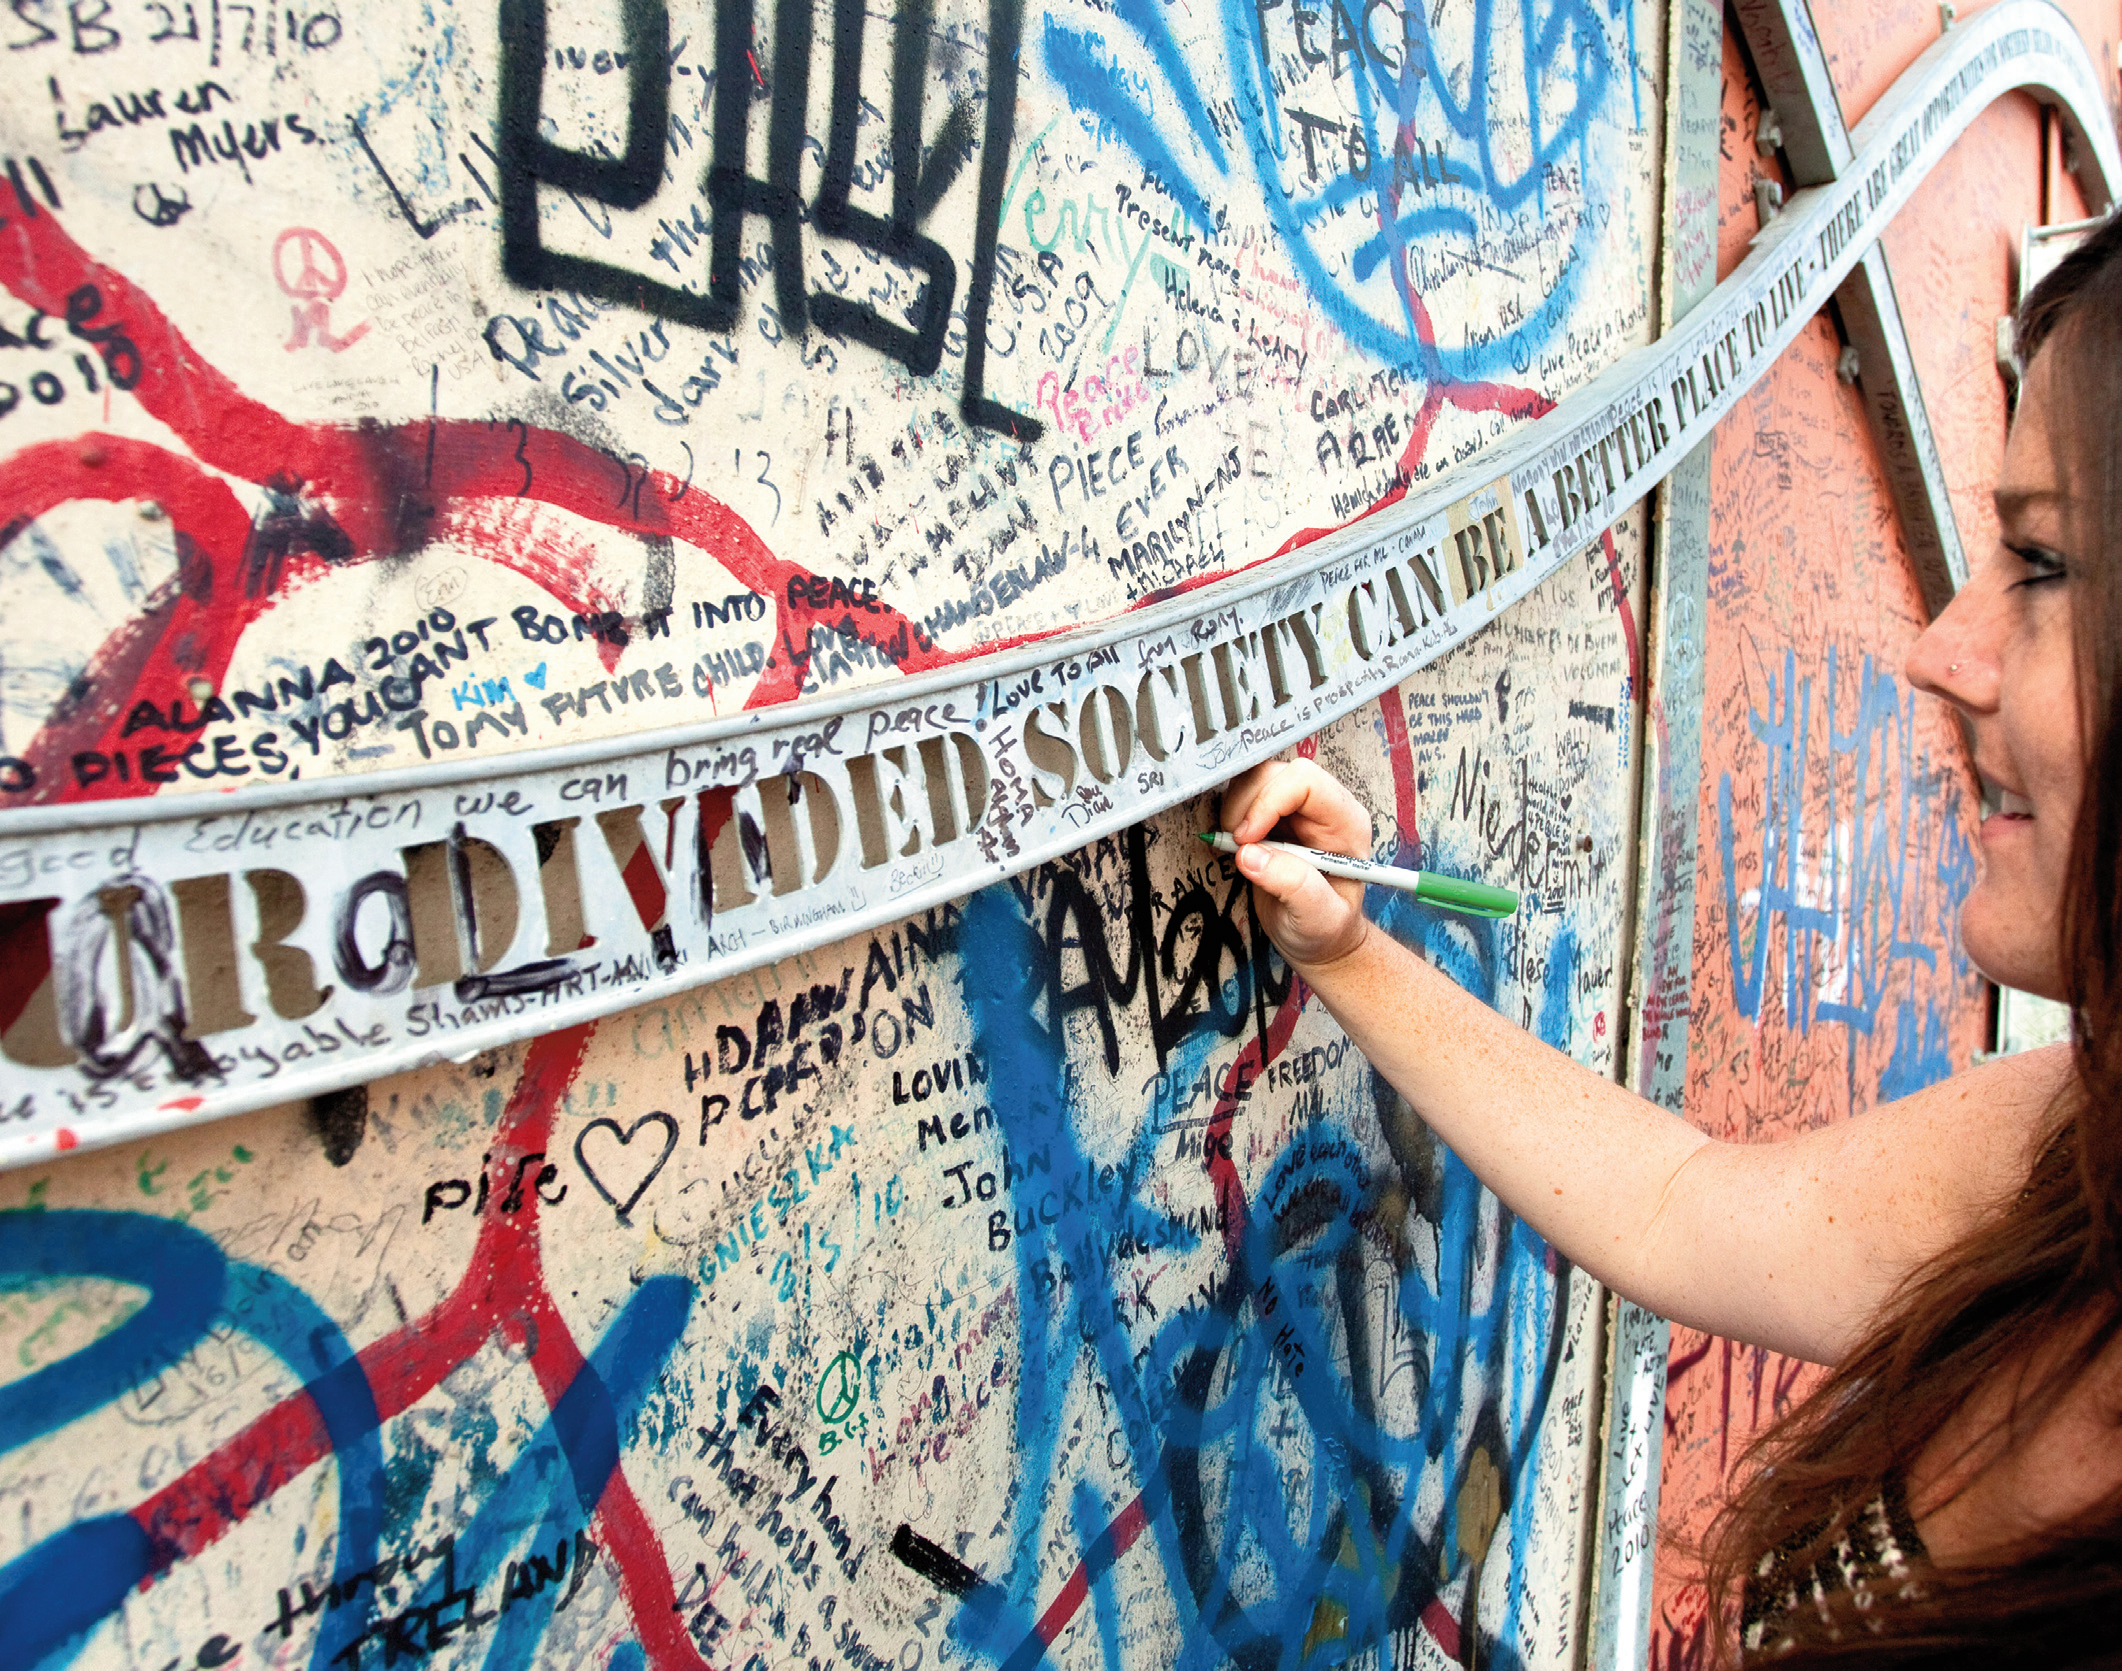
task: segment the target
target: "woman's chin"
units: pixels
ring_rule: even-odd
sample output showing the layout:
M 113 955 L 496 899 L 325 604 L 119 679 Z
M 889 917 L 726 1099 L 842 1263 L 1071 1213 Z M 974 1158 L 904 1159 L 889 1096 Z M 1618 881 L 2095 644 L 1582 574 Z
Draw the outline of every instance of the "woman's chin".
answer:
M 2062 969 L 2053 928 L 2044 933 L 2036 926 L 2042 915 L 1993 896 L 1979 883 L 1963 904 L 1959 930 L 1966 954 L 1980 972 L 1997 985 L 2056 1000 L 2064 999 Z

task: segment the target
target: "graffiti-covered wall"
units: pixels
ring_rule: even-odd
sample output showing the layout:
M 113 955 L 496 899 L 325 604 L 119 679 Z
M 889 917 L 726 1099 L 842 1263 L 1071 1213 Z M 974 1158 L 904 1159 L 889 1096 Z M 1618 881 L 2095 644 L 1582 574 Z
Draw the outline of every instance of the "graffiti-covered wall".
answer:
M 1213 808 L 1166 792 L 1157 764 L 1181 744 L 1315 749 L 1378 809 L 1380 853 L 1517 888 L 1511 921 L 1449 919 L 1380 893 L 1379 920 L 1541 1036 L 1608 1070 L 1620 1031 L 1642 668 L 1642 516 L 1565 561 L 1477 636 L 1311 737 L 1275 710 L 1498 585 L 1531 538 L 1508 492 L 1358 590 L 1333 648 L 1311 607 L 1133 655 L 1124 687 L 1063 647 L 947 715 L 892 700 L 901 682 L 1147 610 L 1424 489 L 1649 337 L 1657 261 L 1663 22 L 1656 6 L 979 4 L 372 4 L 19 0 L 0 77 L 0 795 L 25 831 L 97 802 L 113 833 L 66 848 L 2 844 L 1 1114 L 42 1146 L 0 1186 L 0 1628 L 18 1664 L 737 1667 L 1570 1664 L 1580 1650 L 1603 1376 L 1600 1297 L 1435 1144 L 1267 947 L 1234 874 L 1191 839 Z M 1014 804 L 1080 806 L 1111 833 L 1048 863 L 983 848 L 984 881 L 855 935 L 776 900 L 845 848 L 916 891 L 929 856 Z M 698 841 L 704 909 L 753 905 L 739 977 L 695 980 L 671 935 L 680 839 Z M 180 864 L 139 864 L 125 807 L 223 790 L 253 797 L 226 819 L 202 799 Z M 555 768 L 552 751 L 718 724 L 712 747 L 641 770 Z M 360 1081 L 384 1034 L 334 1006 L 390 997 L 426 1065 Z M 1632 417 L 1603 468 L 1637 469 L 1665 432 Z M 358 839 L 403 855 L 347 888 L 336 855 Z M 454 1046 L 453 1029 L 505 1010 L 521 1043 Z M 453 785 L 429 802 L 364 789 L 404 771 Z M 973 768 L 1007 725 L 1036 770 Z M 517 816 L 521 855 L 463 831 Z M 240 1081 L 251 1113 L 192 1123 Z M 513 788 L 507 760 L 531 750 L 551 777 Z M 339 1087 L 286 1102 L 275 1075 Z

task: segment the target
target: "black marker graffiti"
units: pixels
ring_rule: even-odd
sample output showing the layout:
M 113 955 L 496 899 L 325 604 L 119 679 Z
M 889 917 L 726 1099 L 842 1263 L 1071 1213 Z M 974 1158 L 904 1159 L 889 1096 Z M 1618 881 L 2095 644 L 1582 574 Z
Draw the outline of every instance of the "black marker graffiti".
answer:
M 866 10 L 859 0 L 837 5 L 831 135 L 823 181 L 815 209 L 815 221 L 824 235 L 848 239 L 921 272 L 927 281 L 922 301 L 923 324 L 914 332 L 891 325 L 873 311 L 838 295 L 822 293 L 815 299 L 818 322 L 903 362 L 914 375 L 932 375 L 940 361 L 957 274 L 947 250 L 916 230 L 972 154 L 974 129 L 971 99 L 962 97 L 948 110 L 935 143 L 922 163 L 921 118 L 926 91 L 933 10 L 928 0 L 907 0 L 897 11 L 894 41 L 892 107 L 893 206 L 889 221 L 850 206 L 860 102 L 860 71 Z
M 705 293 L 668 284 L 609 262 L 546 248 L 539 228 L 538 189 L 544 184 L 619 211 L 644 208 L 660 189 L 669 124 L 670 37 L 667 8 L 656 0 L 623 0 L 627 101 L 625 152 L 616 158 L 567 149 L 544 136 L 544 78 L 548 59 L 547 0 L 504 0 L 500 10 L 499 183 L 504 272 L 527 289 L 569 289 L 719 335 L 739 324 L 746 220 L 755 214 L 769 221 L 776 316 L 780 331 L 805 339 L 812 323 L 896 359 L 916 376 L 932 375 L 940 364 L 959 277 L 955 258 L 920 229 L 973 153 L 976 130 L 971 98 L 954 101 L 925 150 L 921 142 L 934 14 L 928 0 L 905 5 L 895 18 L 892 107 L 893 208 L 884 218 L 853 207 L 856 133 L 863 105 L 859 70 L 867 15 L 861 0 L 836 0 L 831 126 L 820 190 L 807 215 L 819 236 L 850 243 L 920 274 L 911 326 L 895 323 L 871 306 L 828 291 L 809 292 L 804 277 L 803 205 L 795 187 L 805 146 L 813 19 L 811 0 L 776 0 L 772 78 L 758 64 L 752 0 L 725 0 L 717 7 L 711 160 L 702 184 L 712 211 Z M 1023 0 L 990 0 L 986 108 L 977 191 L 976 231 L 965 303 L 963 414 L 968 422 L 1024 442 L 1038 438 L 1043 425 L 985 396 L 985 337 L 993 289 L 1004 173 L 1013 138 Z M 770 100 L 764 179 L 751 174 L 748 138 L 750 106 L 761 93 Z
M 195 1083 L 218 1074 L 212 1055 L 190 1033 L 184 990 L 177 971 L 179 953 L 171 898 L 158 883 L 143 875 L 128 874 L 74 905 L 54 964 L 63 1036 L 74 1043 L 82 1072 L 96 1081 L 107 1080 L 129 1071 L 150 1044 L 162 1052 L 172 1076 Z
M 913 1531 L 910 1525 L 902 1522 L 895 1531 L 890 1547 L 893 1556 L 911 1570 L 952 1596 L 963 1597 L 984 1586 L 980 1574 L 939 1545 Z
M 175 225 L 193 206 L 186 191 L 180 186 L 167 194 L 157 182 L 145 182 L 135 187 L 132 200 L 134 213 L 151 226 L 163 228 Z
M 667 1163 L 678 1142 L 678 1125 L 671 1115 L 662 1111 L 650 1111 L 623 1130 L 610 1116 L 590 1120 L 579 1132 L 574 1147 L 575 1159 L 594 1189 L 613 1207 L 620 1225 L 630 1224 L 629 1214 Z M 622 1200 L 592 1165 L 585 1151 L 589 1138 L 601 1132 L 608 1132 L 618 1152 L 608 1153 L 603 1163 L 607 1173 L 640 1163 L 630 1153 L 633 1140 L 648 1126 L 660 1127 L 664 1142 Z

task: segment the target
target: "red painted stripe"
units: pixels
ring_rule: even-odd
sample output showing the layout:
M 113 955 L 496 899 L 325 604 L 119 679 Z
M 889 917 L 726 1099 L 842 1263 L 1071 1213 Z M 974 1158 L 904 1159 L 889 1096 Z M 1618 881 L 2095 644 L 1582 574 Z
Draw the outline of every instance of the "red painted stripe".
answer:
M 1556 404 L 1537 390 L 1487 382 L 1456 382 L 1438 377 L 1430 382 L 1421 405 L 1410 420 L 1410 436 L 1399 458 L 1399 477 L 1412 481 L 1414 466 L 1426 455 L 1434 425 L 1446 403 L 1468 412 L 1498 412 L 1517 419 L 1544 416 Z M 1406 496 L 1406 487 L 1394 487 L 1349 521 L 1329 527 L 1307 528 L 1290 537 L 1272 555 L 1277 556 L 1302 547 L 1401 501 Z M 1433 350 L 1435 345 L 1435 329 L 1423 298 L 1405 283 L 1405 274 L 1398 274 L 1402 299 L 1413 317 L 1418 340 Z
M 358 1355 L 385 1421 L 410 1406 L 484 1345 L 498 1326 L 521 1338 L 526 1313 L 520 1302 L 505 1304 L 501 1297 L 543 1284 L 535 1238 L 538 1203 L 528 1191 L 522 1211 L 487 1220 L 456 1290 L 432 1311 L 366 1347 Z M 146 1499 L 132 1511 L 156 1548 L 158 1567 L 195 1556 L 223 1536 L 265 1498 L 329 1453 L 329 1438 L 307 1397 L 298 1393 L 266 1412 L 210 1455 Z M 545 1149 L 553 1109 L 579 1066 L 591 1029 L 580 1027 L 540 1038 L 526 1052 L 524 1067 L 492 1148 L 490 1172 L 502 1191 L 517 1157 Z M 541 1331 L 540 1351 L 556 1349 Z
M 1423 1612 L 1420 1620 L 1444 1654 L 1454 1662 L 1462 1665 L 1466 1663 L 1462 1642 L 1462 1633 L 1459 1621 L 1452 1615 L 1441 1598 L 1433 1598 Z
M 26 900 L 0 905 L 0 1033 L 5 1033 L 18 1020 L 50 975 L 50 935 L 46 924 L 53 906 L 49 900 Z
M 1632 696 L 1640 699 L 1643 692 L 1642 658 L 1637 624 L 1624 585 L 1616 546 L 1610 529 L 1601 535 L 1601 544 L 1606 558 L 1614 605 L 1622 621 L 1629 659 Z
M 1148 1527 L 1148 1517 L 1142 1497 L 1139 1493 L 1122 1512 L 1113 1524 L 1110 1534 L 1113 1544 L 1113 1553 L 1115 1560 L 1124 1554 Z
M 136 440 L 96 435 L 31 447 L 0 465 L 0 548 L 43 512 L 74 499 L 156 498 L 170 511 L 192 589 L 169 588 L 94 658 L 98 688 L 119 693 L 58 729 L 48 724 L 24 755 L 38 765 L 39 783 L 24 800 L 88 799 L 141 793 L 142 785 L 108 778 L 84 791 L 67 770 L 71 754 L 119 741 L 117 704 L 141 695 L 173 697 L 196 675 L 221 683 L 241 634 L 282 594 L 328 571 L 320 557 L 291 555 L 269 585 L 246 573 L 252 516 L 217 472 L 294 496 L 330 518 L 351 544 L 354 564 L 414 549 L 448 533 L 539 583 L 572 613 L 614 610 L 618 599 L 594 571 L 600 555 L 550 509 L 596 525 L 679 538 L 712 555 L 740 582 L 777 602 L 782 638 L 749 705 L 786 701 L 801 693 L 811 625 L 823 623 L 876 646 L 893 645 L 899 667 L 910 673 L 987 653 L 923 648 L 916 625 L 891 607 L 837 611 L 789 597 L 791 582 L 813 578 L 805 566 L 776 557 L 742 518 L 704 491 L 653 470 L 639 476 L 564 433 L 477 421 L 423 420 L 392 426 L 297 425 L 250 397 L 196 351 L 145 290 L 83 252 L 50 212 L 0 225 L 0 284 L 31 304 L 62 315 L 68 293 L 92 284 L 103 298 L 98 322 L 118 322 L 138 349 L 143 372 L 130 397 L 178 435 L 194 459 Z M 599 656 L 611 670 L 627 650 L 600 644 Z M 181 644 L 188 656 L 180 669 L 169 652 Z
M 537 1233 L 538 1201 L 527 1191 L 521 1211 L 487 1221 L 456 1289 L 439 1306 L 358 1353 L 384 1420 L 409 1407 L 484 1346 L 497 1328 L 518 1347 L 532 1343 L 530 1364 L 549 1402 L 555 1404 L 586 1362 L 545 1283 Z M 151 1541 L 157 1573 L 210 1547 L 284 1486 L 330 1455 L 330 1440 L 307 1394 L 297 1393 L 266 1413 L 131 1511 Z M 682 1624 L 661 1542 L 626 1480 L 622 1463 L 608 1481 L 596 1512 L 600 1541 L 613 1562 L 650 1665 L 661 1671 L 703 1671 L 703 1663 Z M 543 1036 L 532 1044 L 490 1153 L 496 1188 L 506 1189 L 518 1159 L 548 1146 L 554 1108 L 579 1069 L 594 1028 L 583 1026 Z
M 637 845 L 622 872 L 622 878 L 644 929 L 651 928 L 663 920 L 667 904 L 666 891 L 656 869 L 654 857 L 646 840 Z
M 1091 1579 L 1088 1553 L 1076 1565 L 1069 1578 L 1041 1616 L 1035 1630 L 1039 1639 L 1049 1646 L 1055 1642 L 1089 1595 Z M 1147 1528 L 1148 1518 L 1142 1495 L 1138 1494 L 1110 1524 L 1107 1531 L 1093 1543 L 1109 1542 L 1111 1554 L 1101 1565 L 1107 1567 L 1124 1555 Z
M 1035 1633 L 1050 1647 L 1090 1594 L 1087 1567 L 1080 1560 L 1069 1578 L 1039 1620 Z

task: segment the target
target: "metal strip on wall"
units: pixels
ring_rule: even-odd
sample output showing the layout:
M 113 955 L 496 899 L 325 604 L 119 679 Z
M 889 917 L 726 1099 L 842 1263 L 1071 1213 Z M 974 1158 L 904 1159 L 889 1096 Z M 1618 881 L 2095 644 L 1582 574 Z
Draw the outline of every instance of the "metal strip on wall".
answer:
M 1655 507 L 1639 848 L 1632 905 L 1635 916 L 1628 993 L 1629 1033 L 1618 1059 L 1624 1083 L 1677 1115 L 1682 1109 L 1694 940 L 1694 905 L 1704 679 L 1701 636 L 1706 611 L 1712 439 L 1705 439 L 1682 461 L 1659 491 Z M 1616 1294 L 1608 1300 L 1605 1405 L 1587 1663 L 1599 1667 L 1640 1667 L 1649 1653 L 1669 1323 Z M 1723 77 L 1723 10 L 1717 0 L 1686 0 L 1674 9 L 1669 46 L 1665 240 L 1660 328 L 1666 332 L 1708 300 L 1715 287 Z
M 1941 611 L 1967 576 L 1967 561 L 1939 454 L 1929 422 L 1884 248 L 1874 244 L 1835 297 L 1844 329 L 1857 354 L 1858 381 L 1916 575 L 1931 615 Z
M 1966 559 L 1883 248 L 1875 243 L 1834 297 L 1844 331 L 1857 353 L 1858 381 L 1921 589 L 1933 615 L 1941 609 L 1966 576 Z M 1844 176 L 1852 161 L 1852 144 L 1805 0 L 1750 0 L 1736 9 L 1743 37 L 1772 110 L 1782 155 L 1799 186 L 1824 185 Z
M 41 916 L 55 963 L 50 980 L 3 1040 L 10 1094 L 0 1165 L 128 1138 L 329 1091 L 597 1017 L 824 944 L 968 893 L 1196 795 L 1366 702 L 1496 618 L 1667 478 L 1836 291 L 1937 159 L 1994 98 L 2024 87 L 2060 105 L 2102 187 L 2118 172 L 2114 137 L 2078 113 L 2106 109 L 2097 74 L 2068 20 L 2045 0 L 2006 0 L 1926 51 L 1857 130 L 1850 181 L 1798 193 L 1730 279 L 1661 341 L 1626 355 L 1552 411 L 1401 504 L 1268 564 L 1091 630 L 840 698 L 598 744 L 518 755 L 472 771 L 394 773 L 233 793 L 31 808 L 0 815 L 0 898 Z M 130 971 L 124 1014 L 81 1028 L 64 998 L 95 982 L 97 958 Z

